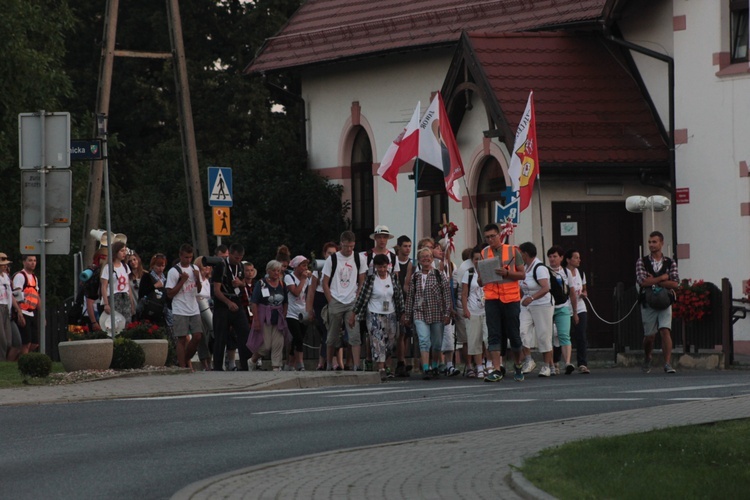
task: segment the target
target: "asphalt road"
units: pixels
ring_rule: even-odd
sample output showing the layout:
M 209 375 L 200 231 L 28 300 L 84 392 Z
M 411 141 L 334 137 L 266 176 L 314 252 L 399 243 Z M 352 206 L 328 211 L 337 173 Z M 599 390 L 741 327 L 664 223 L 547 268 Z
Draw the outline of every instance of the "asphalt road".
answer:
M 589 376 L 575 375 L 543 379 L 531 377 L 521 384 L 509 380 L 493 384 L 459 378 L 434 381 L 392 381 L 382 385 L 223 395 L 189 396 L 0 408 L 0 489 L 3 498 L 166 498 L 191 482 L 244 467 L 326 451 L 544 421 L 702 399 L 750 393 L 750 378 L 747 371 L 684 371 L 673 377 L 657 372 L 645 375 L 634 369 L 603 369 Z M 418 456 L 392 457 L 406 466 Z

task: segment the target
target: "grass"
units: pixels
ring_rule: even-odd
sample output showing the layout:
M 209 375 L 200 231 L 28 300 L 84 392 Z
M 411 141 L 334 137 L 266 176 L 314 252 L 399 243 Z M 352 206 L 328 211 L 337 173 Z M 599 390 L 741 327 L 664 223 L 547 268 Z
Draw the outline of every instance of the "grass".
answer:
M 538 487 L 560 499 L 580 499 L 707 498 L 748 498 L 750 490 L 750 420 L 736 420 L 703 425 L 679 427 L 615 437 L 587 439 L 544 450 L 524 463 L 521 469 L 525 477 Z
M 0 362 L 0 388 L 20 387 L 26 385 L 47 385 L 47 378 L 29 378 L 25 384 L 24 381 L 24 376 L 19 372 L 17 362 Z M 53 362 L 51 373 L 62 372 L 64 371 L 61 363 L 57 362 Z

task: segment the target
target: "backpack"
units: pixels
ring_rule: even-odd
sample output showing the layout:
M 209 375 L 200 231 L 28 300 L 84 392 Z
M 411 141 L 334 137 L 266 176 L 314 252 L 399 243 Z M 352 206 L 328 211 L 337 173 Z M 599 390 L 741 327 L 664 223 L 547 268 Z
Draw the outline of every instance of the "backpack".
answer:
M 389 250 L 387 254 L 389 261 L 390 265 L 395 269 L 397 262 L 397 257 L 393 252 Z M 371 265 L 374 258 L 374 254 L 371 249 L 365 252 L 367 261 L 367 267 L 369 271 Z
M 331 255 L 331 270 L 330 279 L 332 280 L 336 270 L 337 266 L 337 252 Z M 354 252 L 354 256 L 355 264 L 357 271 L 357 277 L 360 273 L 360 268 L 361 262 L 360 255 Z
M 545 266 L 548 270 L 550 274 L 550 292 L 554 300 L 555 305 L 561 305 L 568 301 L 570 289 L 567 280 L 568 275 L 567 273 L 567 269 L 561 267 L 562 273 L 557 273 L 544 264 L 539 263 L 533 267 L 533 276 L 538 285 L 539 283 L 537 276 L 537 270 L 539 266 Z M 564 274 L 564 279 L 559 280 L 555 277 L 561 274 Z
M 657 285 L 640 287 L 639 296 L 639 304 L 647 306 L 655 310 L 664 310 L 671 306 L 676 300 L 676 293 L 672 290 L 661 287 Z M 655 276 L 655 272 L 649 256 L 642 256 L 642 262 L 645 269 L 651 276 Z M 669 273 L 673 262 L 670 258 L 665 256 L 663 259 L 663 264 L 661 269 Z

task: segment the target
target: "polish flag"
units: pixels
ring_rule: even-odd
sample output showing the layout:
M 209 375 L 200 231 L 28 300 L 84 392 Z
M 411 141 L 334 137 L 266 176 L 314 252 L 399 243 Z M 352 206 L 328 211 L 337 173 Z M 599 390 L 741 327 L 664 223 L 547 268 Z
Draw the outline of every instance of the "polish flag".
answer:
M 458 179 L 464 175 L 464 170 L 460 154 L 443 102 L 441 94 L 438 92 L 433 99 L 431 104 L 420 121 L 419 128 L 419 150 L 418 155 L 419 159 L 443 171 L 447 194 L 456 201 L 461 201 Z
M 419 120 L 420 104 L 419 101 L 410 120 L 404 129 L 392 143 L 386 152 L 377 171 L 378 175 L 393 185 L 395 191 L 397 191 L 397 178 L 400 167 L 416 157 L 418 152 L 419 142 Z
M 519 192 L 519 211 L 525 210 L 530 205 L 534 183 L 539 174 L 536 131 L 535 122 L 535 114 L 532 89 L 529 96 L 525 110 L 517 129 L 509 172 L 513 190 Z

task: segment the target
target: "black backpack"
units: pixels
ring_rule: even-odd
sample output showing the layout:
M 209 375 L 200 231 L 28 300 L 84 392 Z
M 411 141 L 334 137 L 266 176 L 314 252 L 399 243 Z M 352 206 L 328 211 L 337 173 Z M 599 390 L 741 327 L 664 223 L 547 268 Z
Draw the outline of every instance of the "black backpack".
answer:
M 337 252 L 331 255 L 331 262 L 332 260 L 330 279 L 332 280 L 334 275 L 337 268 Z M 359 276 L 361 262 L 360 255 L 354 252 L 354 256 L 355 264 L 357 271 L 357 276 Z
M 567 280 L 568 275 L 566 271 L 568 270 L 561 266 L 561 274 L 554 271 L 548 266 L 539 262 L 538 264 L 534 266 L 533 273 L 534 280 L 539 284 L 537 277 L 537 270 L 539 266 L 545 266 L 550 274 L 550 292 L 554 300 L 555 305 L 560 305 L 565 303 L 569 298 L 569 286 Z M 565 275 L 559 281 L 556 277 L 561 275 Z

